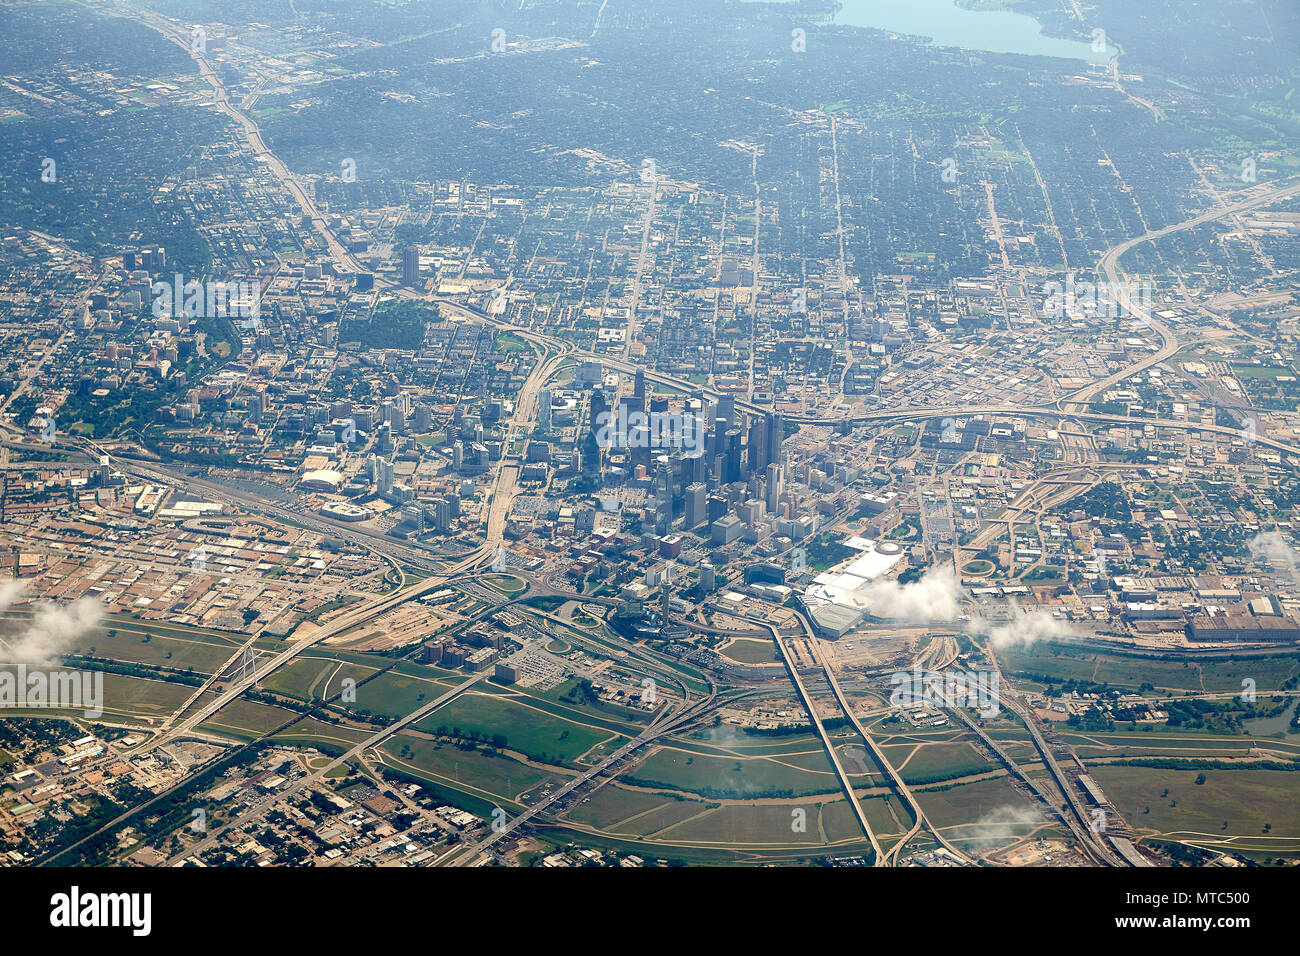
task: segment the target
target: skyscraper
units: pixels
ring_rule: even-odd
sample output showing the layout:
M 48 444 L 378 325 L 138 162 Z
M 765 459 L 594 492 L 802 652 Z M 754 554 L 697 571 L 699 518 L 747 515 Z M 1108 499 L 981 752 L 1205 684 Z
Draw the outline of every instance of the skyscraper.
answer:
M 733 394 L 723 394 L 719 399 L 717 407 L 716 418 L 724 420 L 727 428 L 730 428 L 734 422 L 735 416 L 735 399 Z
M 766 469 L 766 486 L 765 490 L 767 511 L 773 514 L 777 513 L 780 499 L 784 491 L 784 483 L 783 466 L 778 462 L 771 462 Z
M 704 523 L 707 517 L 706 507 L 707 487 L 704 483 L 696 481 L 685 488 L 685 522 L 687 530 L 692 530 Z
M 445 498 L 435 499 L 433 503 L 434 517 L 434 530 L 441 532 L 445 532 L 451 529 L 451 503 L 449 499 Z
M 665 517 L 669 526 L 673 519 L 673 492 L 671 463 L 668 456 L 658 456 L 656 464 L 655 482 L 654 486 L 657 512 Z
M 760 467 L 765 467 L 770 464 L 781 460 L 781 447 L 784 436 L 784 429 L 782 416 L 775 412 L 768 412 L 765 419 L 766 429 L 766 437 L 765 446 L 766 458 Z
M 589 426 L 591 430 L 598 433 L 598 441 L 600 428 L 608 424 L 609 405 L 602 390 L 597 389 L 592 392 L 590 403 L 590 417 Z
M 749 427 L 747 440 L 748 448 L 746 471 L 746 475 L 751 474 L 761 473 L 767 463 L 767 427 L 764 421 L 756 421 Z
M 415 286 L 419 284 L 420 274 L 419 249 L 413 245 L 409 245 L 404 248 L 403 257 L 403 284 L 410 286 Z
M 724 471 L 723 480 L 728 483 L 742 480 L 742 450 L 741 431 L 737 427 L 726 430 L 723 441 L 724 455 Z
M 394 484 L 395 474 L 395 470 L 392 462 L 382 458 L 377 458 L 377 483 L 378 491 L 382 494 L 386 494 L 391 493 Z

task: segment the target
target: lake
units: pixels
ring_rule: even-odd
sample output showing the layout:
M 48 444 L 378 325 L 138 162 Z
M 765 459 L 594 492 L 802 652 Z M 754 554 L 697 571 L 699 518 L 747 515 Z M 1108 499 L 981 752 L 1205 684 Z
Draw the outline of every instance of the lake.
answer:
M 1103 52 L 1094 52 L 1090 42 L 1054 38 L 1043 35 L 1040 23 L 1030 16 L 1007 10 L 974 11 L 960 8 L 951 0 L 840 0 L 840 8 L 834 17 L 834 23 L 847 26 L 865 27 L 929 38 L 938 45 L 993 52 L 1059 57 L 1104 64 L 1118 51 L 1109 43 Z

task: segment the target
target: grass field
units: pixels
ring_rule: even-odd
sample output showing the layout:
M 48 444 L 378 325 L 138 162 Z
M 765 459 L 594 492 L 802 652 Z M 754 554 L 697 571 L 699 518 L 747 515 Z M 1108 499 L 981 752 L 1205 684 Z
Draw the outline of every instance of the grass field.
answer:
M 828 761 L 823 755 L 818 769 L 805 769 L 788 762 L 769 757 L 712 757 L 665 748 L 651 755 L 630 774 L 639 784 L 661 786 L 706 797 L 751 798 L 761 796 L 797 796 L 834 793 L 840 788 Z
M 104 674 L 104 709 L 106 714 L 132 716 L 165 716 L 181 705 L 195 688 L 184 685 L 112 674 Z
M 312 747 L 318 747 L 323 751 L 337 755 L 368 738 L 371 733 L 364 730 L 337 726 L 311 718 L 305 718 L 272 739 L 279 741 L 297 743 Z
M 348 678 L 359 683 L 375 672 L 377 668 L 348 663 L 328 657 L 303 656 L 288 664 L 273 674 L 261 684 L 265 690 L 305 701 L 315 701 L 343 690 L 343 681 Z
M 200 729 L 206 732 L 225 735 L 247 740 L 267 734 L 295 716 L 294 712 L 255 701 L 241 698 L 233 700 L 211 718 L 200 725 Z
M 628 819 L 614 827 L 612 833 L 648 837 L 654 839 L 660 834 L 701 813 L 707 812 L 711 804 L 707 802 L 695 800 L 678 800 L 662 797 L 658 806 L 633 818 Z M 663 833 L 665 839 L 673 839 L 670 835 Z
M 625 820 L 650 811 L 668 802 L 682 802 L 658 793 L 637 791 L 617 784 L 610 784 L 579 803 L 565 816 L 575 822 L 604 830 L 610 830 Z
M 918 745 L 914 744 L 883 747 L 887 759 L 908 784 L 932 781 L 936 779 L 948 779 L 986 772 L 996 768 L 974 751 L 969 744 L 964 742 L 946 743 L 935 742 Z
M 72 654 L 184 670 L 191 668 L 198 674 L 209 675 L 233 655 L 239 646 L 237 641 L 200 630 L 181 626 L 139 621 L 120 615 L 110 615 L 104 627 L 85 634 L 68 650 Z
M 779 804 L 729 804 L 705 812 L 657 834 L 657 839 L 678 840 L 695 843 L 734 843 L 752 846 L 773 845 L 799 845 L 820 846 L 826 843 L 819 826 L 820 803 L 811 801 L 803 805 Z M 795 829 L 795 810 L 803 811 L 800 815 L 801 832 Z
M 1295 799 L 1300 783 L 1296 772 L 1244 769 L 1204 770 L 1204 784 L 1195 783 L 1199 772 L 1125 766 L 1094 766 L 1091 773 L 1136 831 L 1169 835 L 1186 841 L 1210 843 L 1228 838 L 1252 848 L 1300 851 L 1300 802 Z
M 513 804 L 515 796 L 534 787 L 550 775 L 501 754 L 488 755 L 480 751 L 462 750 L 450 744 L 433 741 L 402 731 L 381 745 L 386 764 L 423 775 L 448 787 L 484 799 Z
M 1193 756 L 1232 757 L 1246 756 L 1255 744 L 1255 738 L 1243 736 L 1227 736 L 1208 734 L 1202 731 L 1171 731 L 1162 727 L 1155 727 L 1148 731 L 1097 734 L 1062 731 L 1061 738 L 1073 746 L 1083 760 L 1141 756 L 1180 758 Z M 1295 742 L 1277 741 L 1269 746 L 1300 753 Z
M 1082 648 L 1040 642 L 1026 647 L 1009 648 L 998 653 L 1005 672 L 1017 674 L 1043 675 L 1059 683 L 1072 679 L 1135 689 L 1148 682 L 1160 690 L 1179 692 L 1208 692 L 1240 691 L 1245 678 L 1253 679 L 1260 693 L 1278 689 L 1282 683 L 1300 673 L 1300 655 L 1290 654 L 1235 659 L 1223 658 L 1203 658 L 1199 660 L 1168 660 L 1110 655 Z
M 507 748 L 540 760 L 545 756 L 545 762 L 572 765 L 576 758 L 601 742 L 616 738 L 620 741 L 627 739 L 601 728 L 553 716 L 525 699 L 510 700 L 499 696 L 471 693 L 458 698 L 426 717 L 415 726 L 431 734 L 437 727 L 458 728 L 462 734 L 477 732 L 489 738 L 498 734 L 505 737 Z

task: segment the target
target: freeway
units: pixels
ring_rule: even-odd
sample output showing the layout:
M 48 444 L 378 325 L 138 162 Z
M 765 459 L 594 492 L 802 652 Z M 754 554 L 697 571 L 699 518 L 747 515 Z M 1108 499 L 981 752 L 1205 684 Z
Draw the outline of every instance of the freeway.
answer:
M 331 638 L 376 618 L 402 604 L 442 587 L 452 578 L 484 562 L 487 557 L 485 553 L 477 553 L 448 570 L 390 594 L 364 601 L 343 613 L 327 625 L 317 627 L 259 666 L 256 672 L 245 674 L 228 686 L 225 692 L 204 703 L 132 750 L 129 756 L 150 752 L 170 740 L 184 736 L 214 716 L 232 701 L 286 665 L 303 652 Z
M 1130 427 L 1150 425 L 1157 428 L 1216 434 L 1231 438 L 1241 438 L 1241 432 L 1238 428 L 1172 419 L 1139 417 L 1056 408 L 1053 404 L 1036 405 L 989 404 L 984 405 L 918 406 L 859 413 L 840 417 L 786 415 L 784 420 L 797 424 L 828 426 L 844 426 L 923 421 L 951 417 L 956 418 L 977 415 L 1000 415 L 1061 421 L 1077 420 Z M 537 344 L 559 349 L 566 358 L 598 361 L 614 369 L 633 374 L 639 369 L 643 371 L 647 380 L 693 396 L 717 398 L 725 393 L 677 377 L 650 370 L 607 354 L 586 352 L 527 329 L 516 326 L 464 305 L 435 297 L 430 298 L 438 304 L 459 313 L 461 317 L 486 321 Z M 1300 448 L 1259 434 L 1255 439 L 1256 444 L 1300 459 Z M 757 415 L 767 414 L 771 409 L 736 396 L 736 406 Z M 1135 365 L 1115 375 L 1121 380 L 1138 370 Z M 1137 364 L 1145 368 L 1154 363 L 1145 359 Z
M 1119 304 L 1154 330 L 1162 339 L 1162 346 L 1156 353 L 1124 369 L 1057 400 L 1063 408 L 1082 407 L 1097 394 L 1146 369 L 1170 358 L 1180 350 L 1181 344 L 1172 331 L 1145 308 L 1132 301 L 1131 291 L 1119 279 L 1119 259 L 1134 247 L 1199 225 L 1235 215 L 1282 199 L 1300 195 L 1300 182 L 1262 192 L 1245 200 L 1213 208 L 1191 219 L 1129 239 L 1107 250 L 1100 263 L 1099 270 L 1105 273 Z
M 639 735 L 610 754 L 606 758 L 519 815 L 494 825 L 492 834 L 467 847 L 451 851 L 435 862 L 455 867 L 470 865 L 497 843 L 555 803 L 595 778 L 611 766 L 644 745 L 680 729 L 696 720 L 714 706 L 718 695 L 716 690 L 702 699 L 692 702 L 684 702 L 682 710 L 670 714 L 664 711 Z
M 960 406 L 901 409 L 864 413 L 840 419 L 814 416 L 787 416 L 788 420 L 799 424 L 846 425 L 871 422 L 910 421 L 984 413 L 1059 418 L 1102 390 L 1174 355 L 1181 345 L 1168 327 L 1131 301 L 1131 294 L 1118 283 L 1118 262 L 1125 252 L 1139 244 L 1300 194 L 1300 181 L 1261 192 L 1238 202 L 1214 208 L 1188 220 L 1128 240 L 1106 251 L 1100 264 L 1124 305 L 1145 322 L 1162 337 L 1162 349 L 1130 366 L 1055 401 L 1052 406 Z M 218 107 L 241 127 L 254 153 L 265 160 L 271 173 L 286 187 L 308 215 L 336 263 L 353 272 L 368 272 L 356 257 L 347 252 L 294 174 L 266 145 L 255 121 L 231 103 L 219 77 L 203 53 L 191 50 L 185 30 L 159 16 L 131 8 L 126 15 L 159 32 L 191 53 L 207 83 L 213 88 Z M 630 374 L 643 367 L 614 356 L 579 351 L 558 340 L 518 327 L 480 310 L 473 310 L 451 300 L 398 287 L 384 280 L 376 280 L 376 288 L 389 288 L 403 296 L 426 300 L 473 318 L 514 332 L 534 344 L 566 355 L 597 360 Z M 1151 424 L 1162 427 L 1240 435 L 1235 429 L 1189 423 L 1097 415 L 1075 411 L 1066 417 L 1118 424 Z M 690 394 L 717 397 L 722 392 L 662 373 L 643 368 L 647 380 Z M 1257 443 L 1300 458 L 1300 449 L 1260 436 Z M 771 409 L 736 395 L 736 406 L 755 414 L 764 414 Z
M 977 414 L 1002 414 L 1060 419 L 1066 417 L 1115 424 L 1151 424 L 1157 427 L 1204 431 L 1238 437 L 1240 431 L 1220 426 L 1154 419 L 1140 419 L 1084 412 L 1082 408 L 1094 395 L 1132 375 L 1170 358 L 1182 347 L 1170 328 L 1132 301 L 1130 293 L 1117 280 L 1117 262 L 1122 255 L 1136 245 L 1300 193 L 1299 183 L 1268 191 L 1236 203 L 1212 209 L 1192 219 L 1128 240 L 1106 251 L 1101 264 L 1124 307 L 1130 309 L 1162 337 L 1162 348 L 1148 357 L 1056 401 L 1053 406 L 958 406 L 898 409 L 864 413 L 840 419 L 812 416 L 788 416 L 788 420 L 800 424 L 835 425 L 865 424 L 869 422 L 912 421 Z M 357 259 L 345 250 L 290 169 L 266 147 L 256 123 L 230 103 L 218 76 L 202 54 L 194 54 L 204 78 L 213 86 L 220 108 L 239 123 L 255 153 L 266 158 L 270 171 L 286 186 L 310 216 L 335 262 L 355 272 L 367 271 Z M 721 392 L 605 354 L 590 353 L 442 297 L 406 289 L 395 289 L 399 295 L 430 301 L 465 318 L 472 318 L 511 331 L 537 346 L 563 355 L 596 360 L 628 374 L 642 370 L 648 380 L 689 394 L 718 397 Z M 138 18 L 189 50 L 185 34 L 151 13 Z M 1257 444 L 1300 458 L 1300 449 L 1258 435 Z M 771 409 L 736 395 L 736 406 L 755 414 L 764 414 Z M 377 280 L 377 288 L 388 288 L 389 283 Z
M 885 855 L 884 866 L 896 864 L 904 847 L 922 827 L 926 827 L 942 846 L 961 860 L 968 860 L 967 855 L 951 844 L 928 820 L 919 803 L 899 773 L 892 765 L 881 748 L 862 724 L 843 691 L 833 671 L 821 651 L 820 642 L 805 615 L 795 611 L 795 615 L 808 638 L 814 654 L 840 707 L 876 761 L 887 773 L 895 789 L 908 804 L 914 819 L 913 827 Z
M 259 127 L 246 113 L 232 103 L 221 79 L 208 60 L 205 51 L 196 51 L 185 28 L 176 26 L 160 15 L 132 7 L 125 16 L 149 27 L 183 48 L 196 62 L 202 79 L 212 87 L 217 108 L 235 122 L 242 130 L 255 156 L 266 163 L 271 173 L 281 181 L 311 220 L 335 261 L 345 263 L 355 272 L 365 272 L 359 261 L 351 255 L 327 227 L 326 221 L 303 186 L 280 158 L 266 146 Z
M 814 653 L 841 708 L 878 764 L 885 770 L 895 789 L 908 804 L 914 820 L 912 827 L 891 849 L 885 856 L 885 865 L 893 866 L 897 864 L 906 845 L 924 826 L 944 848 L 961 860 L 968 861 L 967 855 L 949 842 L 927 818 L 918 801 L 878 744 L 862 724 L 843 691 L 831 668 L 825 659 L 815 637 L 812 637 Z M 811 628 L 802 615 L 798 615 L 805 629 L 811 637 Z
M 321 768 L 296 781 L 288 788 L 268 794 L 253 803 L 241 814 L 168 860 L 165 865 L 180 865 L 185 859 L 198 854 L 214 845 L 224 833 L 258 818 L 275 804 L 283 801 L 305 788 L 322 780 L 338 768 L 355 759 L 364 752 L 377 746 L 395 734 L 464 694 L 473 686 L 491 675 L 492 671 L 484 670 L 419 708 L 373 734 Z
M 1027 485 L 996 519 L 991 521 L 959 550 L 979 552 L 1007 531 L 1009 542 L 1015 542 L 1015 525 L 1032 521 L 1049 509 L 1072 499 L 1101 481 L 1105 472 L 1141 469 L 1147 465 L 1126 464 L 1071 466 L 1049 472 Z
M 953 714 L 1019 779 L 1041 800 L 1046 808 L 1070 830 L 1079 846 L 1088 852 L 1093 852 L 1094 834 L 1080 825 L 1074 814 L 1066 811 L 1058 793 L 1049 789 L 1047 785 L 1031 776 L 994 740 L 960 706 L 947 709 Z
M 376 596 L 345 611 L 327 624 L 316 627 L 260 667 L 259 672 L 245 675 L 227 688 L 226 692 L 203 704 L 140 745 L 131 753 L 147 752 L 198 727 L 261 680 L 283 667 L 304 651 L 324 641 L 370 621 L 400 605 L 441 588 L 451 579 L 491 562 L 504 537 L 505 523 L 518 489 L 519 466 L 506 459 L 497 470 L 485 519 L 486 528 L 482 544 L 427 578 L 387 595 Z M 543 383 L 557 370 L 561 357 L 552 354 L 536 364 L 522 388 L 507 430 L 507 443 L 515 430 L 532 421 L 536 411 L 536 400 Z
M 854 814 L 873 848 L 873 866 L 887 866 L 886 856 L 870 824 L 850 779 L 841 762 L 837 751 L 814 706 L 814 702 L 797 669 L 797 665 L 777 627 L 762 619 L 733 614 L 727 615 L 758 624 L 768 630 L 776 644 L 801 700 L 830 760 L 832 766 Z
M 1153 329 L 1161 340 L 1161 348 L 1136 363 L 1057 399 L 1052 406 L 964 406 L 883 410 L 842 419 L 802 416 L 790 417 L 795 423 L 827 425 L 917 420 L 985 413 L 1176 429 L 1239 437 L 1238 429 L 1198 423 L 1087 413 L 1085 409 L 1093 397 L 1132 375 L 1172 358 L 1183 347 L 1172 330 L 1134 302 L 1118 280 L 1120 258 L 1134 246 L 1300 193 L 1300 183 L 1268 190 L 1231 205 L 1217 207 L 1187 221 L 1130 239 L 1106 252 L 1099 265 L 1121 298 L 1121 304 Z M 203 703 L 201 690 L 178 714 L 179 719 L 143 747 L 148 750 L 198 727 L 257 680 L 283 666 L 307 648 L 375 618 L 483 564 L 499 546 L 518 486 L 519 464 L 508 459 L 497 469 L 484 517 L 483 545 L 453 560 L 426 581 L 359 603 L 326 625 L 316 627 L 273 658 L 258 675 L 246 676 L 234 683 L 226 695 Z M 534 420 L 538 391 L 565 362 L 575 357 L 588 357 L 625 372 L 635 372 L 640 366 L 606 355 L 577 351 L 568 345 L 434 296 L 416 296 L 438 302 L 458 314 L 514 331 L 539 349 L 539 362 L 520 393 L 506 433 L 505 447 L 510 448 L 516 431 Z M 255 155 L 262 159 L 308 215 L 334 260 L 359 273 L 367 269 L 343 247 L 291 170 L 267 148 L 257 124 L 231 102 L 218 74 L 201 51 L 196 57 L 201 77 L 213 88 L 216 106 L 240 126 Z M 1077 486 L 1096 480 L 1102 466 L 1091 465 L 1077 479 L 1062 481 L 1061 474 L 1042 480 L 1020 498 L 1006 526 L 1013 529 L 1018 516 L 1050 504 Z M 1074 794 L 1030 716 L 1018 711 L 1080 820 L 1084 819 Z M 884 859 L 835 751 L 819 725 L 832 760 L 882 865 L 896 857 L 906 838 Z M 186 33 L 156 15 L 141 12 L 136 17 L 188 50 Z M 655 383 L 690 393 L 716 395 L 721 393 L 648 369 L 645 376 Z M 825 661 L 818 657 L 841 706 L 872 749 L 878 750 L 861 727 Z M 902 795 L 914 806 L 915 825 L 909 837 L 925 822 L 919 807 L 895 771 L 880 757 Z M 815 723 L 815 713 L 779 634 L 773 633 Z M 1261 436 L 1257 444 L 1299 458 L 1298 448 Z M 769 409 L 738 399 L 740 408 L 760 414 Z M 637 286 L 646 255 L 645 234 L 637 270 Z M 247 506 L 275 512 L 274 506 L 254 500 Z M 1082 443 L 1072 453 L 1088 457 Z
M 438 589 L 455 577 L 490 563 L 504 538 L 505 524 L 518 489 L 519 465 L 507 457 L 497 469 L 484 522 L 485 532 L 482 544 L 440 569 L 430 577 L 386 595 L 376 596 L 349 609 L 325 625 L 307 629 L 304 636 L 260 666 L 257 672 L 242 675 L 222 694 L 188 712 L 201 696 L 192 695 L 186 707 L 172 715 L 167 726 L 132 751 L 132 756 L 151 751 L 167 742 L 192 732 L 257 683 L 286 665 L 305 650 L 376 618 L 402 604 Z M 562 365 L 564 354 L 555 354 L 550 344 L 543 343 L 539 360 L 524 383 L 507 426 L 505 447 L 509 448 L 516 431 L 534 420 L 538 395 L 543 385 Z M 91 439 L 79 438 L 62 442 L 103 457 L 115 458 Z M 259 499 L 249 503 L 256 511 L 278 510 Z
M 1061 421 L 1077 420 L 1130 427 L 1151 425 L 1156 428 L 1216 434 L 1231 438 L 1241 438 L 1241 432 L 1238 428 L 1172 419 L 1140 417 L 1063 409 L 1051 404 L 1038 405 L 991 404 L 986 405 L 917 406 L 860 413 L 841 417 L 786 415 L 784 420 L 797 424 L 828 426 L 844 426 L 923 421 L 951 417 L 956 418 L 974 415 L 1000 415 Z M 614 369 L 632 374 L 641 369 L 647 380 L 693 396 L 717 398 L 725 393 L 677 377 L 654 371 L 606 354 L 582 351 L 560 341 L 503 321 L 465 305 L 436 297 L 429 297 L 437 304 L 459 314 L 461 318 L 485 321 L 536 344 L 560 350 L 560 358 L 598 361 Z M 1255 439 L 1256 444 L 1300 459 L 1300 448 L 1259 434 Z M 771 409 L 736 396 L 736 406 L 757 415 L 767 414 Z M 1120 380 L 1135 372 L 1135 365 L 1118 374 Z M 1147 367 L 1147 359 L 1137 364 Z
M 1104 272 L 1112 292 L 1122 307 L 1154 331 L 1161 338 L 1161 346 L 1155 353 L 1123 369 L 1057 399 L 1056 404 L 1065 411 L 1083 412 L 1095 396 L 1140 372 L 1170 359 L 1182 349 L 1182 343 L 1170 328 L 1151 313 L 1148 308 L 1133 301 L 1131 291 L 1120 279 L 1119 260 L 1134 247 L 1209 222 L 1236 215 L 1241 212 L 1300 194 L 1300 183 L 1275 188 L 1238 202 L 1216 207 L 1188 220 L 1129 239 L 1107 250 L 1099 263 L 1099 271 Z M 1297 454 L 1295 448 L 1271 441 L 1260 441 L 1277 450 Z M 1240 435 L 1239 430 L 1204 426 L 1204 430 Z
M 1080 844 L 1100 862 L 1108 866 L 1126 866 L 1126 861 L 1112 851 L 1092 828 L 1088 812 L 1071 781 L 1064 773 L 1028 709 L 1018 700 L 1004 679 L 990 638 L 985 645 L 985 654 L 996 675 L 999 692 L 999 704 L 1004 705 L 1016 715 L 1026 727 L 1035 746 L 1065 799 L 1079 826 L 1070 826 L 1073 833 L 1084 841 Z

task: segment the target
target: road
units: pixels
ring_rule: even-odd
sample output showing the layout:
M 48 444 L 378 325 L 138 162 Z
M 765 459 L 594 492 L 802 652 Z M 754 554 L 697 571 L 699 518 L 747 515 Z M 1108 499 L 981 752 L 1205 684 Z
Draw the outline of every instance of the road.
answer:
M 579 351 L 561 342 L 447 300 L 408 290 L 398 293 L 437 303 L 454 316 L 511 330 L 538 349 L 538 361 L 521 390 L 506 429 L 506 456 L 495 474 L 483 522 L 483 543 L 421 582 L 355 604 L 327 624 L 314 627 L 262 665 L 257 675 L 246 675 L 230 685 L 226 693 L 205 702 L 198 694 L 170 725 L 134 752 L 147 751 L 194 731 L 242 693 L 316 644 L 373 620 L 396 607 L 445 585 L 447 581 L 486 564 L 500 545 L 518 485 L 520 464 L 511 453 L 516 435 L 535 419 L 539 390 L 571 358 L 593 358 L 610 367 L 632 374 L 640 367 L 623 359 Z M 1239 437 L 1239 430 L 1215 425 L 1092 413 L 1085 411 L 1094 397 L 1128 378 L 1172 358 L 1183 347 L 1175 332 L 1136 302 L 1121 283 L 1120 259 L 1135 246 L 1300 194 L 1300 182 L 1260 191 L 1245 200 L 1214 208 L 1188 220 L 1128 240 L 1106 251 L 1099 264 L 1121 305 L 1159 335 L 1161 348 L 1136 363 L 1061 397 L 1049 406 L 995 405 L 889 409 L 838 419 L 814 416 L 787 416 L 794 423 L 826 425 L 881 423 L 983 414 L 1169 428 Z M 136 10 L 131 15 L 193 54 L 203 80 L 214 90 L 215 105 L 240 127 L 254 154 L 262 160 L 309 217 L 335 262 L 354 272 L 369 272 L 339 241 L 305 189 L 285 163 L 269 150 L 255 121 L 231 102 L 219 76 L 204 54 L 190 51 L 188 33 L 156 15 Z M 865 814 L 779 633 L 772 627 L 773 634 L 855 812 L 876 853 L 876 865 L 888 865 L 908 838 L 883 855 Z M 459 862 L 473 859 L 513 829 L 642 744 L 667 731 L 655 724 L 606 760 L 512 822 L 510 828 L 487 839 Z M 831 670 L 818 653 L 818 659 L 841 707 L 885 768 L 898 791 L 913 808 L 915 825 L 910 836 L 926 823 L 918 803 L 856 719 Z M 1049 505 L 1053 498 L 1093 479 L 1101 466 L 1090 465 L 1076 480 L 1058 476 L 1040 480 L 1015 509 L 1020 514 Z M 1087 826 L 1084 808 L 1031 718 L 1008 699 L 1008 706 L 1023 720 L 1080 823 Z M 712 390 L 659 372 L 645 371 L 646 379 L 689 394 L 718 395 Z M 654 207 L 652 196 L 638 259 L 630 334 L 636 321 L 635 310 Z M 1257 444 L 1300 459 L 1300 448 L 1259 436 Z M 697 702 L 661 725 L 668 728 L 688 719 Z M 737 406 L 760 415 L 769 409 L 740 399 Z M 1113 863 L 1117 858 L 1098 840 L 1097 857 Z M 391 726 L 398 728 L 422 715 L 423 708 Z M 381 740 L 394 730 L 390 727 L 376 736 Z M 1016 514 L 1006 520 L 1014 531 Z M 1083 458 L 1087 450 L 1080 444 L 1076 451 Z M 1062 485 L 1059 491 L 1049 490 L 1053 482 Z
M 996 675 L 999 692 L 999 704 L 1006 707 L 1020 719 L 1026 727 L 1035 746 L 1069 806 L 1077 825 L 1071 825 L 1071 830 L 1087 852 L 1106 866 L 1124 866 L 1128 864 L 1105 844 L 1098 833 L 1093 831 L 1089 812 L 1078 793 L 1078 789 L 1063 771 L 1037 725 L 1035 718 L 1009 688 L 1008 682 L 1004 680 L 990 639 L 985 646 L 986 656 Z
M 952 708 L 948 711 L 955 715 L 1007 768 L 1014 775 L 1040 799 L 1051 814 L 1064 823 L 1071 832 L 1077 844 L 1086 852 L 1090 852 L 1093 846 L 1094 836 L 1090 831 L 1080 826 L 1073 813 L 1064 810 L 1062 796 L 1054 789 L 1049 790 L 1046 784 L 1031 776 L 995 741 L 961 708 Z
M 611 766 L 645 744 L 671 733 L 694 721 L 714 706 L 717 696 L 715 692 L 702 699 L 684 705 L 683 709 L 673 714 L 662 713 L 645 731 L 613 752 L 603 760 L 522 813 L 495 826 L 491 834 L 471 845 L 453 850 L 439 859 L 438 863 L 457 867 L 471 865 L 496 844 L 555 803 L 595 778 Z
M 1123 308 L 1153 329 L 1162 339 L 1162 347 L 1156 353 L 1122 370 L 1059 399 L 1060 407 L 1082 409 L 1095 395 L 1144 370 L 1167 360 L 1179 351 L 1181 344 L 1170 328 L 1153 316 L 1146 307 L 1135 303 L 1120 277 L 1119 260 L 1133 247 L 1206 223 L 1229 217 L 1282 199 L 1300 195 L 1300 182 L 1265 191 L 1247 199 L 1214 208 L 1188 220 L 1127 240 L 1106 251 L 1098 267 L 1106 276 L 1113 294 Z
M 494 671 L 486 670 L 476 674 L 437 698 L 375 733 L 316 771 L 305 776 L 283 790 L 273 792 L 255 801 L 241 814 L 168 860 L 166 866 L 180 865 L 185 859 L 199 854 L 215 845 L 224 833 L 259 818 L 273 806 L 288 799 L 308 786 L 318 783 L 335 770 L 356 759 L 367 750 L 377 746 L 395 734 L 467 692 L 471 687 L 490 676 Z
M 795 612 L 795 615 L 808 638 L 814 654 L 840 707 L 861 738 L 875 760 L 887 773 L 896 791 L 909 806 L 914 819 L 913 826 L 904 836 L 885 856 L 885 865 L 895 865 L 906 845 L 924 826 L 944 848 L 961 860 L 969 861 L 967 854 L 951 844 L 927 819 L 923 810 L 908 786 L 871 735 L 862 724 L 843 691 L 833 671 L 821 651 L 820 640 L 815 634 L 811 624 L 803 614 Z
M 820 739 L 851 808 L 873 849 L 873 866 L 886 866 L 886 856 L 869 822 L 850 779 L 841 762 L 837 751 L 814 706 L 814 702 L 798 671 L 796 663 L 778 629 L 767 621 L 742 615 L 727 615 L 762 626 L 769 631 L 778 649 L 810 720 Z

